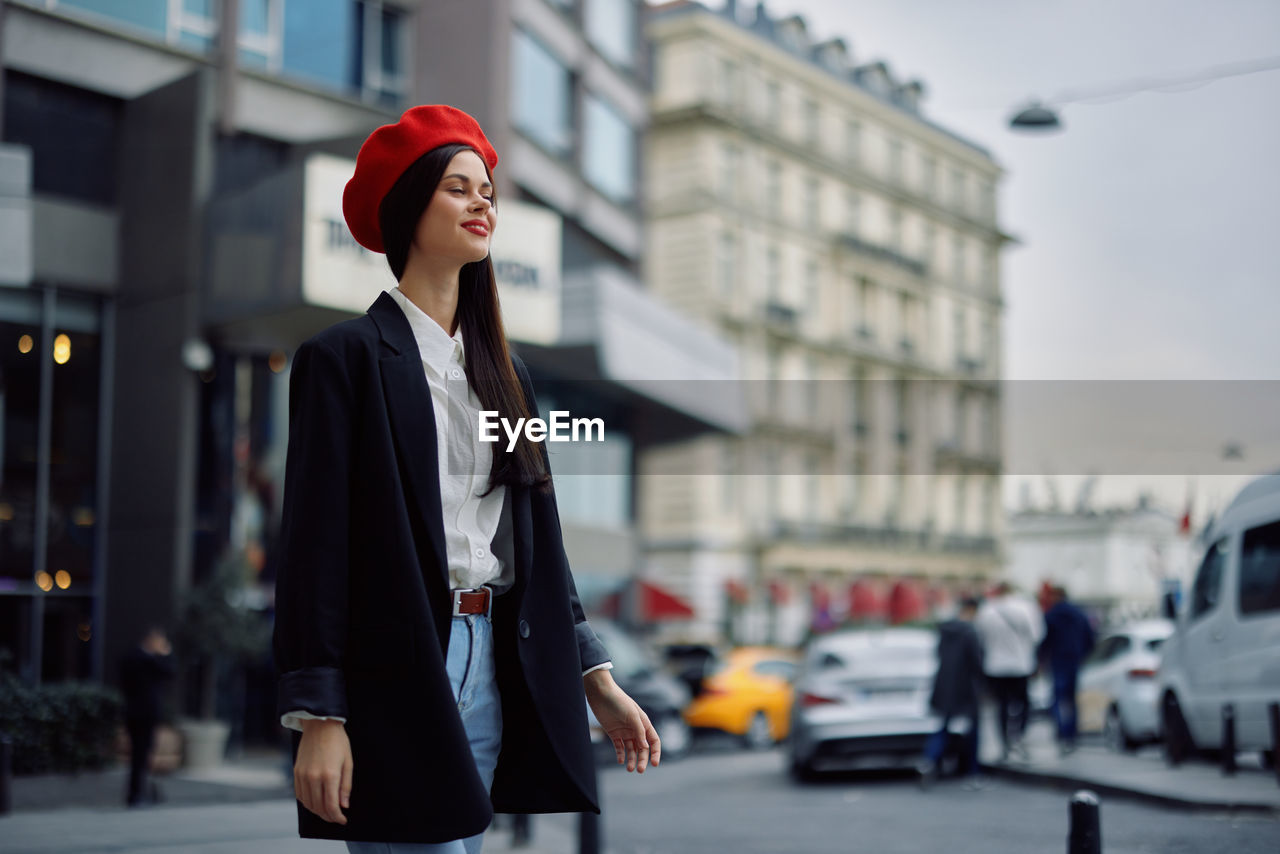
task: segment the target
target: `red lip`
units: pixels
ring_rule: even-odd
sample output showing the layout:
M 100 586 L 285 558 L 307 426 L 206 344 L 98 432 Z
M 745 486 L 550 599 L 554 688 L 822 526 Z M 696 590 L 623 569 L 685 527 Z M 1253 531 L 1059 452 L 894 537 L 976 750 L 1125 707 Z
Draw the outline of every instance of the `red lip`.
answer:
M 463 223 L 461 227 L 469 230 L 473 227 L 479 227 L 484 229 L 485 236 L 489 233 L 489 224 L 481 220 L 473 220 Z

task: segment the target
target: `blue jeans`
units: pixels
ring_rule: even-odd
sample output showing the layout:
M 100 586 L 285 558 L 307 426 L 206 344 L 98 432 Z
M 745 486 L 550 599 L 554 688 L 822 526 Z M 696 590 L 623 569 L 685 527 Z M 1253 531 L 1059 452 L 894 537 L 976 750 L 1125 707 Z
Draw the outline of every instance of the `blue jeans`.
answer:
M 944 716 L 939 730 L 931 735 L 925 746 L 925 758 L 935 766 L 941 761 L 950 737 L 950 725 L 953 720 L 959 719 L 966 720 L 969 724 L 968 730 L 963 737 L 963 753 L 961 760 L 965 775 L 972 777 L 978 775 L 979 720 L 976 713 L 965 715 Z
M 1053 710 L 1059 741 L 1064 743 L 1073 744 L 1077 737 L 1077 716 L 1076 703 L 1078 668 L 1054 669 L 1053 682 L 1054 691 L 1053 700 Z
M 480 614 L 453 617 L 447 656 L 447 672 L 478 770 L 486 788 L 491 788 L 501 742 L 502 723 L 500 702 L 496 679 L 492 625 L 488 617 Z M 443 843 L 421 843 L 346 842 L 349 854 L 479 854 L 483 839 L 483 832 L 467 838 Z

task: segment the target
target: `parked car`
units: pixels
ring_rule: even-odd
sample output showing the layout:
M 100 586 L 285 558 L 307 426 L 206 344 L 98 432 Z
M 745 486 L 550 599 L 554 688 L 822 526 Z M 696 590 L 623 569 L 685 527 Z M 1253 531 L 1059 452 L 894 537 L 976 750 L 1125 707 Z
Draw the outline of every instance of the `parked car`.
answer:
M 937 633 L 921 629 L 890 628 L 841 632 L 814 638 L 804 655 L 795 688 L 790 745 L 790 768 L 794 777 L 804 779 L 818 771 L 870 767 L 914 766 L 920 759 L 926 740 L 940 727 L 940 719 L 929 711 L 928 703 L 937 666 Z M 963 723 L 956 721 L 957 733 Z
M 1117 751 L 1132 751 L 1142 744 L 1156 739 L 1159 734 L 1159 697 L 1156 679 L 1162 645 L 1175 629 L 1170 620 L 1156 619 L 1129 624 L 1103 637 L 1082 665 L 1077 688 L 1078 721 L 1081 732 L 1102 732 L 1107 746 Z
M 613 665 L 612 676 L 621 688 L 636 701 L 649 717 L 659 735 L 663 759 L 676 758 L 688 752 L 691 745 L 690 730 L 682 715 L 691 695 L 682 683 L 662 670 L 645 647 L 613 622 L 600 618 L 592 618 L 591 625 L 611 655 Z M 613 763 L 615 756 L 614 748 L 603 733 L 588 706 L 588 716 L 598 760 L 604 764 Z
M 702 689 L 685 710 L 684 719 L 691 727 L 718 730 L 739 736 L 751 749 L 765 749 L 786 738 L 789 730 L 793 680 L 796 672 L 795 653 L 786 650 L 764 647 L 745 647 L 732 650 L 724 661 L 714 664 L 702 680 Z
M 1166 597 L 1166 613 L 1176 620 L 1176 629 L 1165 643 L 1157 681 L 1162 731 L 1169 759 L 1175 763 L 1199 749 L 1219 750 L 1223 746 L 1224 710 L 1229 705 L 1234 713 L 1237 750 L 1265 750 L 1273 746 L 1267 706 L 1280 702 L 1280 475 L 1267 475 L 1245 486 L 1207 533 L 1208 545 L 1181 608 L 1175 606 L 1172 596 Z

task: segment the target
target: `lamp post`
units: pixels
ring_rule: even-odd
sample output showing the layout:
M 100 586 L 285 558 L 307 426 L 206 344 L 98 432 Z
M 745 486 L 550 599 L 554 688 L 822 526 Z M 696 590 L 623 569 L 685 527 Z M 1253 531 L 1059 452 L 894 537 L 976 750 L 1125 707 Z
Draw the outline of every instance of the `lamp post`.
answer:
M 1280 55 L 1214 66 L 1194 73 L 1158 78 L 1142 78 L 1098 87 L 1094 89 L 1065 93 L 1046 102 L 1032 99 L 1026 106 L 1020 108 L 1010 117 L 1009 124 L 1012 129 L 1041 133 L 1061 130 L 1063 126 L 1056 111 L 1064 104 L 1102 99 L 1113 100 L 1143 91 L 1181 92 L 1223 78 L 1280 69 Z

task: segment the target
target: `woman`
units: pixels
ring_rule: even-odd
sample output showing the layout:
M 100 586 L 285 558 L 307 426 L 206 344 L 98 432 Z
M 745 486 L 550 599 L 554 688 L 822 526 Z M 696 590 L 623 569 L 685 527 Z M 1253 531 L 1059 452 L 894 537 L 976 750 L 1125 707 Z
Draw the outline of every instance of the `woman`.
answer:
M 344 216 L 357 241 L 386 255 L 399 286 L 379 297 L 364 316 L 329 328 L 303 344 L 294 355 L 275 641 L 282 723 L 295 731 L 295 780 L 301 836 L 347 840 L 351 852 L 476 852 L 494 812 L 598 811 L 583 693 L 629 771 L 660 763 L 660 742 L 647 716 L 612 680 L 608 655 L 586 622 L 568 569 L 545 451 L 525 438 L 513 449 L 476 440 L 480 409 L 512 419 L 538 413 L 527 372 L 505 343 L 489 248 L 497 218 L 492 173 L 498 157 L 473 118 L 449 106 L 412 107 L 396 124 L 379 127 L 363 145 L 344 195 Z

